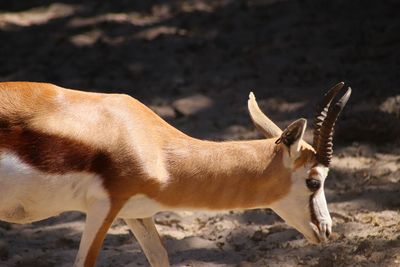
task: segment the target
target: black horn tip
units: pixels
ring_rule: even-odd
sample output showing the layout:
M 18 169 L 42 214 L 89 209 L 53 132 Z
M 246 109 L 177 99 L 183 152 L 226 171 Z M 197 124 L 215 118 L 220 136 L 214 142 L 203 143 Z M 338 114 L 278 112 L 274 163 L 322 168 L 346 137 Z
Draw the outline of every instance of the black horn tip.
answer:
M 335 95 L 344 87 L 345 83 L 343 82 L 339 82 L 330 89 L 327 94 L 331 94 Z
M 330 90 L 334 91 L 338 91 L 344 87 L 345 83 L 342 81 L 340 82 L 339 82 L 335 85 L 328 91 L 332 91 Z

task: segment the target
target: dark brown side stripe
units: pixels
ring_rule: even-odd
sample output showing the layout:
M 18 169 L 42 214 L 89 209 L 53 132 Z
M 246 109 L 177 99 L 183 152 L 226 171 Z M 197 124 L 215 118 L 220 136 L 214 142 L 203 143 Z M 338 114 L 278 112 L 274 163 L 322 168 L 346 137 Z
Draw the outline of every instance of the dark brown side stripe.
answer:
M 64 137 L 40 132 L 32 130 L 20 125 L 10 125 L 0 121 L 0 150 L 8 150 L 17 154 L 22 161 L 32 166 L 41 171 L 56 174 L 64 174 L 70 172 L 88 172 L 101 173 L 108 172 L 114 165 L 109 155 L 105 152 L 101 151 L 79 141 Z
M 149 187 L 149 182 L 133 154 L 121 145 L 121 147 L 114 147 L 115 151 L 113 153 L 118 157 L 112 157 L 110 152 L 99 149 L 80 141 L 58 135 L 45 133 L 30 129 L 22 124 L 12 124 L 2 123 L 4 127 L 0 127 L 0 152 L 7 150 L 15 154 L 25 163 L 43 172 L 54 174 L 64 174 L 74 172 L 87 172 L 99 174 L 106 189 L 114 199 L 126 199 L 142 191 L 150 196 L 156 194 L 159 184 L 156 182 Z

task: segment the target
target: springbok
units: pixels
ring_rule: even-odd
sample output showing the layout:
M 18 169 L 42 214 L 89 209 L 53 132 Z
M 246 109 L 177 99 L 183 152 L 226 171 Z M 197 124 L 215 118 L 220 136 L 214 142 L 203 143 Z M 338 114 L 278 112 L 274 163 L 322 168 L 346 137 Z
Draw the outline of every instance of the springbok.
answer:
M 323 188 L 332 154 L 332 137 L 335 122 L 350 96 L 352 89 L 342 90 L 344 83 L 337 84 L 326 94 L 316 113 L 313 147 L 302 140 L 306 126 L 306 119 L 300 119 L 292 123 L 283 131 L 262 113 L 257 104 L 254 96 L 251 92 L 248 105 L 252 120 L 267 139 L 247 141 L 213 142 L 191 138 L 168 124 L 143 104 L 128 95 L 91 93 L 66 89 L 50 84 L 26 82 L 0 82 L 0 220 L 15 223 L 27 223 L 44 219 L 66 211 L 79 211 L 87 213 L 86 222 L 74 266 L 94 266 L 107 231 L 115 218 L 123 218 L 137 239 L 151 266 L 169 266 L 168 256 L 151 218 L 156 212 L 168 210 L 218 210 L 270 208 L 313 243 L 325 241 L 331 233 L 331 219 L 328 211 Z M 333 106 L 331 102 L 340 91 L 344 94 Z

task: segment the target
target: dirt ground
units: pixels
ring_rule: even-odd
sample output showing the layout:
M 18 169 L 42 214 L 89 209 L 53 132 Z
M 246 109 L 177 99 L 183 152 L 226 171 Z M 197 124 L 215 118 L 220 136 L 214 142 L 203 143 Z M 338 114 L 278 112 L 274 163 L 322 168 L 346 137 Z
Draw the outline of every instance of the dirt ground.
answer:
M 400 15 L 400 2 L 395 0 L 367 1 L 254 0 L 178 1 L 69 1 L 32 0 L 28 1 L 0 1 L 0 81 L 23 80 L 51 82 L 66 87 L 92 91 L 128 93 L 148 105 L 174 126 L 195 137 L 216 140 L 261 138 L 252 125 L 247 112 L 248 91 L 254 91 L 264 111 L 282 127 L 298 117 L 312 118 L 315 105 L 326 90 L 335 83 L 343 80 L 353 88 L 353 94 L 337 127 L 335 142 L 335 156 L 325 189 L 334 224 L 332 241 L 324 245 L 311 245 L 296 231 L 287 226 L 270 210 L 238 211 L 212 214 L 187 212 L 157 214 L 156 221 L 174 266 L 400 266 Z M 0 266 L 32 267 L 39 266 L 70 266 L 77 251 L 85 215 L 77 213 L 67 213 L 58 217 L 27 225 L 17 225 L 0 222 Z M 109 232 L 97 266 L 148 266 L 138 245 L 122 222 L 117 220 Z M 307 140 L 311 140 L 312 128 L 306 132 Z

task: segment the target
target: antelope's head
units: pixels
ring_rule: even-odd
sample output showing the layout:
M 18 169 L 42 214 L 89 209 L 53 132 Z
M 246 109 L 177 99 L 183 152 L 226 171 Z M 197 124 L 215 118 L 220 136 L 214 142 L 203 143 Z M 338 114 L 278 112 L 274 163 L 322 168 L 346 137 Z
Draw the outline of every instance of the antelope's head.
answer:
M 266 116 L 259 108 L 252 93 L 248 102 L 248 106 L 251 117 L 257 128 L 268 138 L 277 138 L 275 143 L 282 152 L 283 165 L 289 170 L 291 183 L 289 192 L 269 206 L 290 225 L 299 231 L 312 243 L 319 243 L 327 240 L 331 233 L 332 221 L 328 210 L 324 192 L 324 183 L 327 176 L 332 155 L 333 141 L 333 133 L 336 120 L 350 97 L 351 89 L 344 90 L 344 83 L 341 82 L 329 90 L 325 95 L 317 109 L 314 120 L 314 133 L 312 146 L 302 140 L 306 127 L 306 119 L 300 119 L 292 123 L 283 131 Z M 333 105 L 332 101 L 339 92 L 344 92 L 343 96 Z

